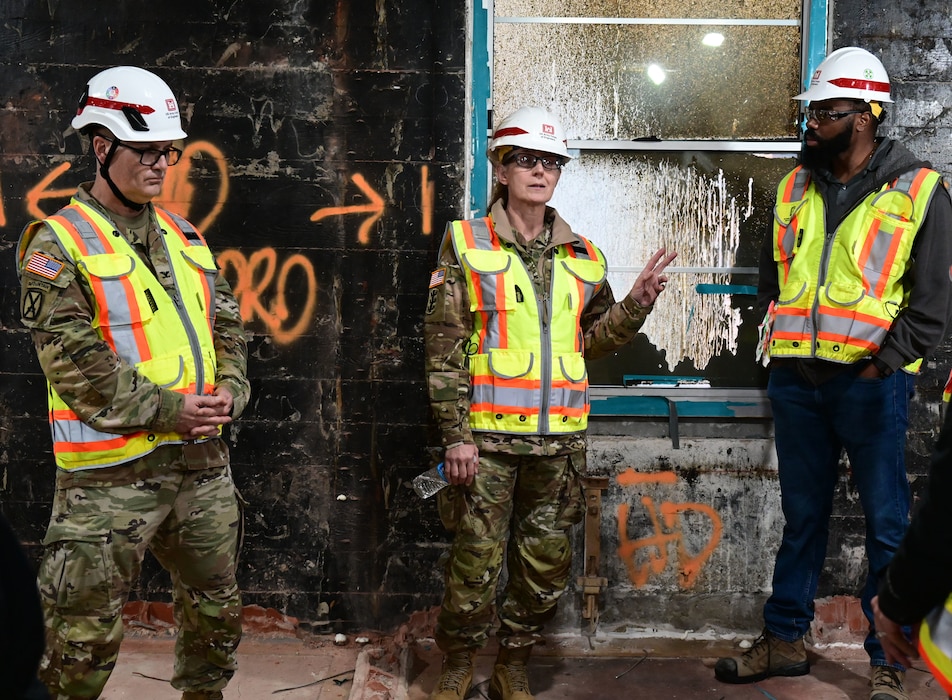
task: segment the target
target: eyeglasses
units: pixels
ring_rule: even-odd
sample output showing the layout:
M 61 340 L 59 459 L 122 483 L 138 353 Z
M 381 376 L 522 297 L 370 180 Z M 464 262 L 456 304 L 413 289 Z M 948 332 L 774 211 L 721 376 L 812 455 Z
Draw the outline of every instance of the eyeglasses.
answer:
M 807 121 L 816 121 L 820 123 L 835 121 L 845 116 L 852 114 L 859 114 L 870 111 L 866 109 L 858 110 L 837 111 L 825 109 L 808 109 L 806 112 Z
M 524 152 L 520 152 L 505 160 L 506 165 L 514 163 L 518 167 L 529 170 L 534 168 L 537 163 L 541 162 L 544 169 L 552 171 L 559 170 L 563 167 L 566 162 L 564 158 L 556 156 L 539 156 Z
M 156 149 L 141 149 L 133 147 L 122 141 L 111 139 L 105 136 L 101 137 L 112 143 L 114 142 L 118 145 L 139 154 L 139 160 L 140 164 L 149 167 L 155 166 L 164 155 L 168 166 L 174 166 L 181 158 L 183 151 L 174 147 L 168 147 L 162 150 Z

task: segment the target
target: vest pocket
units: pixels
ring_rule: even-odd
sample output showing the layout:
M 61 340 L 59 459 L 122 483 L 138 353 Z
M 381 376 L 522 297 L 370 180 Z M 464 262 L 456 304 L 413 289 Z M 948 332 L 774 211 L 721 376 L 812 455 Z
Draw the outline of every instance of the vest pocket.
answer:
M 124 254 L 100 254 L 81 259 L 77 264 L 78 268 L 84 270 L 90 284 L 101 289 L 105 296 L 104 301 L 108 309 L 108 314 L 100 314 L 100 324 L 105 327 L 122 328 L 139 326 L 147 323 L 153 318 L 156 308 L 156 303 L 151 291 L 141 286 L 140 275 L 133 274 L 138 263 L 134 257 Z
M 493 375 L 504 379 L 513 379 L 523 377 L 531 372 L 535 363 L 534 353 L 530 351 L 508 350 L 490 350 L 488 357 L 488 368 Z
M 562 258 L 561 263 L 566 270 L 573 276 L 583 282 L 595 286 L 599 285 L 605 280 L 607 271 L 606 267 L 600 261 L 577 258 Z
M 193 267 L 205 273 L 212 274 L 217 273 L 217 266 L 213 255 L 207 247 L 203 246 L 193 246 L 181 251 L 182 257 Z
M 790 280 L 786 285 L 782 285 L 777 302 L 778 305 L 788 305 L 796 303 L 803 296 L 807 289 L 807 282 L 798 282 L 794 280 Z
M 463 265 L 477 275 L 480 294 L 470 296 L 470 310 L 494 310 L 503 311 L 515 309 L 516 301 L 515 282 L 514 275 L 508 273 L 512 264 L 512 255 L 502 251 L 473 249 L 463 253 Z
M 783 227 L 789 226 L 793 219 L 800 211 L 804 207 L 808 200 L 803 199 L 797 201 L 777 203 L 774 207 L 774 218 L 777 224 Z
M 586 381 L 587 377 L 587 368 L 582 353 L 570 353 L 558 356 L 556 364 L 560 371 L 562 378 L 572 383 L 581 383 Z
M 862 285 L 855 284 L 833 283 L 828 283 L 824 289 L 824 295 L 826 299 L 831 305 L 836 307 L 851 308 L 856 306 L 866 297 L 866 292 Z
M 538 368 L 534 352 L 523 350 L 506 350 L 492 349 L 489 354 L 474 355 L 469 359 L 472 378 L 471 393 L 471 410 L 477 406 L 476 412 L 484 414 L 483 422 L 473 425 L 483 430 L 499 421 L 506 422 L 512 420 L 527 421 L 527 411 L 537 403 Z
M 181 355 L 176 354 L 167 356 L 157 357 L 141 362 L 138 367 L 139 371 L 153 383 L 163 388 L 170 388 L 180 384 L 185 374 L 185 361 Z

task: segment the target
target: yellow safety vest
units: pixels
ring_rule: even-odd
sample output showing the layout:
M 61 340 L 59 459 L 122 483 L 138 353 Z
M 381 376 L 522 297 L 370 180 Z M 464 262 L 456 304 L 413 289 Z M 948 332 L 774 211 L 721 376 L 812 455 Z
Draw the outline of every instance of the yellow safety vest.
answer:
M 160 387 L 187 394 L 204 394 L 213 392 L 217 365 L 213 334 L 216 309 L 215 296 L 216 263 L 203 238 L 187 221 L 170 212 L 155 207 L 178 293 L 175 301 L 123 236 L 114 234 L 115 224 L 89 205 L 75 198 L 51 218 L 31 223 L 22 233 L 18 250 L 21 266 L 29 242 L 44 223 L 54 234 L 63 252 L 93 291 L 93 326 L 98 334 L 122 359 Z M 56 463 L 63 470 L 103 468 L 137 459 L 165 444 L 186 442 L 180 434 L 143 431 L 122 435 L 98 431 L 81 420 L 48 383 L 50 419 Z
M 877 352 L 896 318 L 908 303 L 909 291 L 902 283 L 911 263 L 910 256 L 913 242 L 927 211 L 932 196 L 940 182 L 940 173 L 926 168 L 915 169 L 882 186 L 851 211 L 831 236 L 822 235 L 826 228 L 824 204 L 806 169 L 798 166 L 779 183 L 774 213 L 773 248 L 780 286 L 769 346 L 770 357 L 814 357 L 850 365 Z M 908 371 L 918 371 L 921 358 L 905 366 Z
M 935 677 L 948 695 L 952 696 L 952 594 L 943 605 L 937 607 L 924 618 L 920 627 L 918 646 L 921 657 L 924 659 Z
M 539 299 L 525 264 L 513 245 L 498 238 L 489 217 L 450 223 L 449 231 L 458 260 L 465 271 L 474 326 L 469 346 L 472 350 L 468 358 L 472 389 L 469 423 L 472 430 L 522 434 L 559 434 L 585 431 L 589 412 L 588 380 L 580 322 L 583 311 L 605 281 L 607 268 L 602 251 L 585 239 L 556 247 L 552 264 L 550 289 Z

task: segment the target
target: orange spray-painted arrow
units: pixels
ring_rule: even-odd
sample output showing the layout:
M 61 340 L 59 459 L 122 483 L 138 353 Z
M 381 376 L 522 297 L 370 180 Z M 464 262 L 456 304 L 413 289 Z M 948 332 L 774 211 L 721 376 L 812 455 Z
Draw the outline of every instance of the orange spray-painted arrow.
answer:
M 69 197 L 75 192 L 75 188 L 53 190 L 46 188 L 50 185 L 64 172 L 70 168 L 70 162 L 63 162 L 55 168 L 35 186 L 28 191 L 25 198 L 27 210 L 30 215 L 37 219 L 41 219 L 47 216 L 39 207 L 39 203 L 40 199 Z
M 347 206 L 328 207 L 317 210 L 310 217 L 310 221 L 318 221 L 326 217 L 358 213 L 369 212 L 373 215 L 369 217 L 359 226 L 358 239 L 361 244 L 369 244 L 369 234 L 371 226 L 382 216 L 385 204 L 383 198 L 369 185 L 361 174 L 357 173 L 352 176 L 353 181 L 362 192 L 370 199 L 371 203 Z

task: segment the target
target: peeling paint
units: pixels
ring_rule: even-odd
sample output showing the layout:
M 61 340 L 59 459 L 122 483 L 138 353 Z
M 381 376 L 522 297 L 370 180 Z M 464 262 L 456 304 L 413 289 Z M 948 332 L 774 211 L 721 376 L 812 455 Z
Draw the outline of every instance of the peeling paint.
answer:
M 734 267 L 740 244 L 741 224 L 754 213 L 750 181 L 732 191 L 721 169 L 707 174 L 692 166 L 682 167 L 666 160 L 653 164 L 628 155 L 585 155 L 565 171 L 553 202 L 565 219 L 604 250 L 610 266 L 609 280 L 617 299 L 627 292 L 652 252 L 660 246 L 679 252 L 675 267 Z M 687 273 L 669 275 L 672 280 L 643 329 L 654 344 L 665 352 L 668 369 L 688 358 L 701 370 L 722 351 L 736 353 L 741 317 L 729 294 L 701 294 L 696 291 L 698 284 L 727 284 L 731 278 L 727 274 Z M 594 208 L 592 202 L 606 202 Z M 623 267 L 625 272 L 611 271 Z

